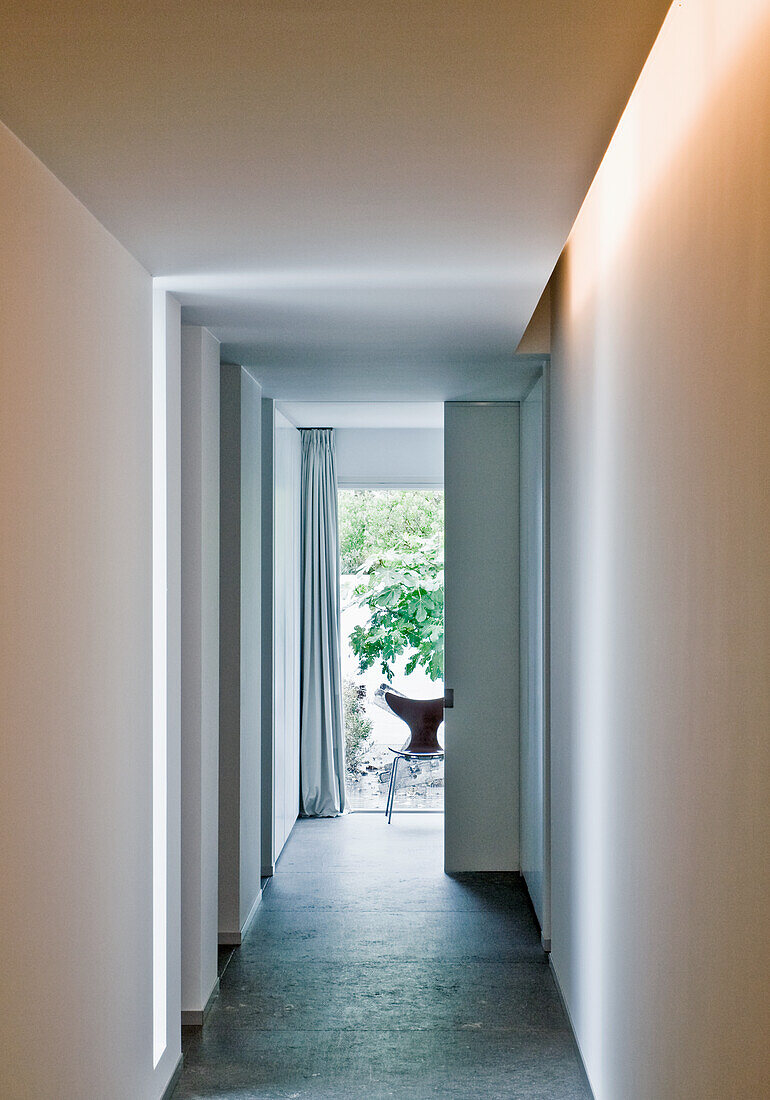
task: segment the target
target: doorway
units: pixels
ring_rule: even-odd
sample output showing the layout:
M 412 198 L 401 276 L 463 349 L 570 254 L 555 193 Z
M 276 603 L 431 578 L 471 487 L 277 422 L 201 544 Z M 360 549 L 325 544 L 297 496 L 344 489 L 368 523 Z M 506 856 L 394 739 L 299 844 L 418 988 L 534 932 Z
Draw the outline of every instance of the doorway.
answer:
M 394 758 L 391 748 L 402 748 L 409 732 L 404 724 L 389 708 L 384 696 L 388 688 L 411 698 L 432 699 L 443 696 L 443 597 L 444 491 L 395 488 L 340 489 L 338 497 L 341 582 L 341 631 L 346 761 L 346 785 L 349 808 L 356 812 L 384 812 Z M 406 760 L 399 769 L 394 800 L 394 812 L 443 812 L 444 778 L 443 760 L 434 759 L 426 761 Z

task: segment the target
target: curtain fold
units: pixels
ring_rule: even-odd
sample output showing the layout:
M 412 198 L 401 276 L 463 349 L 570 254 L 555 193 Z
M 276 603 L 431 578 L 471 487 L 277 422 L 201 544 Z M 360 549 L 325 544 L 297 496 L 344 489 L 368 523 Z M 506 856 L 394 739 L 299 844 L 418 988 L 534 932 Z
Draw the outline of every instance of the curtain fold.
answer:
M 340 581 L 338 536 L 336 463 L 333 429 L 301 429 L 302 461 L 301 509 L 302 562 L 301 577 L 301 681 L 300 760 L 302 813 L 307 816 L 335 816 L 344 812 L 346 802 L 340 635 Z

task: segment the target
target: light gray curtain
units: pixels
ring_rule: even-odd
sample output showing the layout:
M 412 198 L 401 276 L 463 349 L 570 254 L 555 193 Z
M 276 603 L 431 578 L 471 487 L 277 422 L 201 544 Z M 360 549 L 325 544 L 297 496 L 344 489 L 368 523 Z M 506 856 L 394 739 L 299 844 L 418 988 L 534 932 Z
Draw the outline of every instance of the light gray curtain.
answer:
M 301 429 L 302 459 L 301 505 L 302 575 L 300 759 L 302 810 L 306 816 L 335 816 L 345 811 L 345 775 L 340 638 L 340 610 L 336 464 L 333 429 Z

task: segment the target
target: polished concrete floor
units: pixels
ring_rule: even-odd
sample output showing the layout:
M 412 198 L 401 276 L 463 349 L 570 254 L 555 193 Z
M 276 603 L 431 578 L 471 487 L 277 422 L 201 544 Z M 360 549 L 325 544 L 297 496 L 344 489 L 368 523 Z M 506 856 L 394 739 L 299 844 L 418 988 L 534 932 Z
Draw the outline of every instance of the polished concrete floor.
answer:
M 202 1031 L 184 1039 L 184 1070 L 173 1100 L 430 1100 L 514 1100 L 584 1100 L 591 1097 L 539 938 L 529 900 L 518 876 L 445 876 L 442 872 L 443 816 L 403 813 L 387 827 L 383 815 L 356 814 L 337 819 L 299 821 L 293 830 L 248 936 L 223 973 L 219 996 Z

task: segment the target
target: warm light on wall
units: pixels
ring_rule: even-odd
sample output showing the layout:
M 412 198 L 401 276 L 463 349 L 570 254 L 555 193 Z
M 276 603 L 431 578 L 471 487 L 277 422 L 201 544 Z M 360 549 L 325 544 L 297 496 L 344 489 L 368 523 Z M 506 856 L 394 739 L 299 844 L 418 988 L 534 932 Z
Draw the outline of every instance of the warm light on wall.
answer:
M 628 655 L 637 644 L 638 623 L 621 623 L 628 591 L 643 591 L 652 604 L 650 581 L 639 579 L 641 558 L 626 560 L 625 531 L 632 509 L 620 492 L 638 495 L 641 514 L 668 458 L 668 477 L 676 467 L 670 456 L 682 451 L 668 439 L 666 415 L 637 414 L 640 379 L 646 377 L 647 357 L 672 355 L 683 346 L 680 330 L 688 327 L 693 345 L 711 318 L 687 287 L 698 275 L 692 253 L 699 241 L 718 242 L 728 233 L 720 205 L 706 206 L 696 187 L 712 197 L 728 183 L 718 141 L 724 133 L 723 114 L 741 92 L 740 74 L 747 61 L 756 65 L 758 41 L 770 31 L 770 0 L 679 0 L 672 6 L 575 223 L 561 265 L 560 286 L 565 291 L 559 324 L 562 401 L 574 409 L 574 438 L 561 444 L 578 473 L 575 478 L 574 559 L 578 587 L 573 659 L 575 743 L 569 765 L 574 814 L 568 825 L 574 845 L 567 947 L 563 948 L 571 1014 L 596 1100 L 628 1096 L 628 1050 L 634 1051 L 650 1075 L 634 1095 L 686 1095 L 674 1089 L 650 1086 L 660 1068 L 650 1069 L 666 1041 L 656 1034 L 655 1000 L 615 1018 L 635 965 L 628 962 L 628 929 L 617 924 L 629 911 L 618 855 L 618 790 L 623 790 L 628 710 Z M 654 431 L 669 448 L 657 469 L 640 476 L 639 470 L 655 467 Z M 703 303 L 716 301 L 727 272 L 718 271 Z M 627 1037 L 640 1018 L 649 1032 Z M 672 373 L 683 368 L 673 359 L 665 365 Z M 675 310 L 682 302 L 690 308 L 685 318 Z M 650 402 L 662 401 L 650 384 Z M 664 985 L 651 983 L 659 1000 Z M 764 125 L 760 115 L 745 127 Z M 645 425 L 633 439 L 638 417 Z M 714 163 L 714 178 L 702 175 Z M 657 301 L 668 293 L 664 310 Z
M 666 177 L 701 118 L 763 20 L 770 18 L 770 0 L 718 0 L 705 6 L 695 0 L 677 0 L 670 9 L 582 207 L 569 241 L 571 269 L 571 315 L 576 318 L 594 295 L 598 281 L 608 278 L 617 256 L 640 209 L 666 181 Z
M 584 992 L 580 1015 L 585 1024 L 581 1046 L 596 1097 L 604 1097 L 604 1045 L 606 1038 L 605 971 L 608 845 L 612 842 L 608 832 L 608 763 L 613 725 L 610 702 L 613 662 L 611 618 L 613 542 L 613 455 L 616 443 L 612 436 L 613 374 L 606 366 L 608 358 L 598 346 L 591 407 L 590 447 L 586 456 L 587 494 L 583 501 L 580 538 L 587 551 L 581 558 L 578 595 L 582 628 L 577 641 L 581 672 L 576 710 L 582 749 L 577 761 L 576 794 L 580 804 L 577 877 L 585 885 L 576 900 L 575 913 L 578 943 L 579 988 Z
M 157 1066 L 167 1046 L 167 694 L 167 468 L 166 369 L 166 293 L 154 287 L 153 300 L 152 470 L 153 635 L 152 646 L 153 684 L 152 764 L 153 984 L 153 1065 Z

